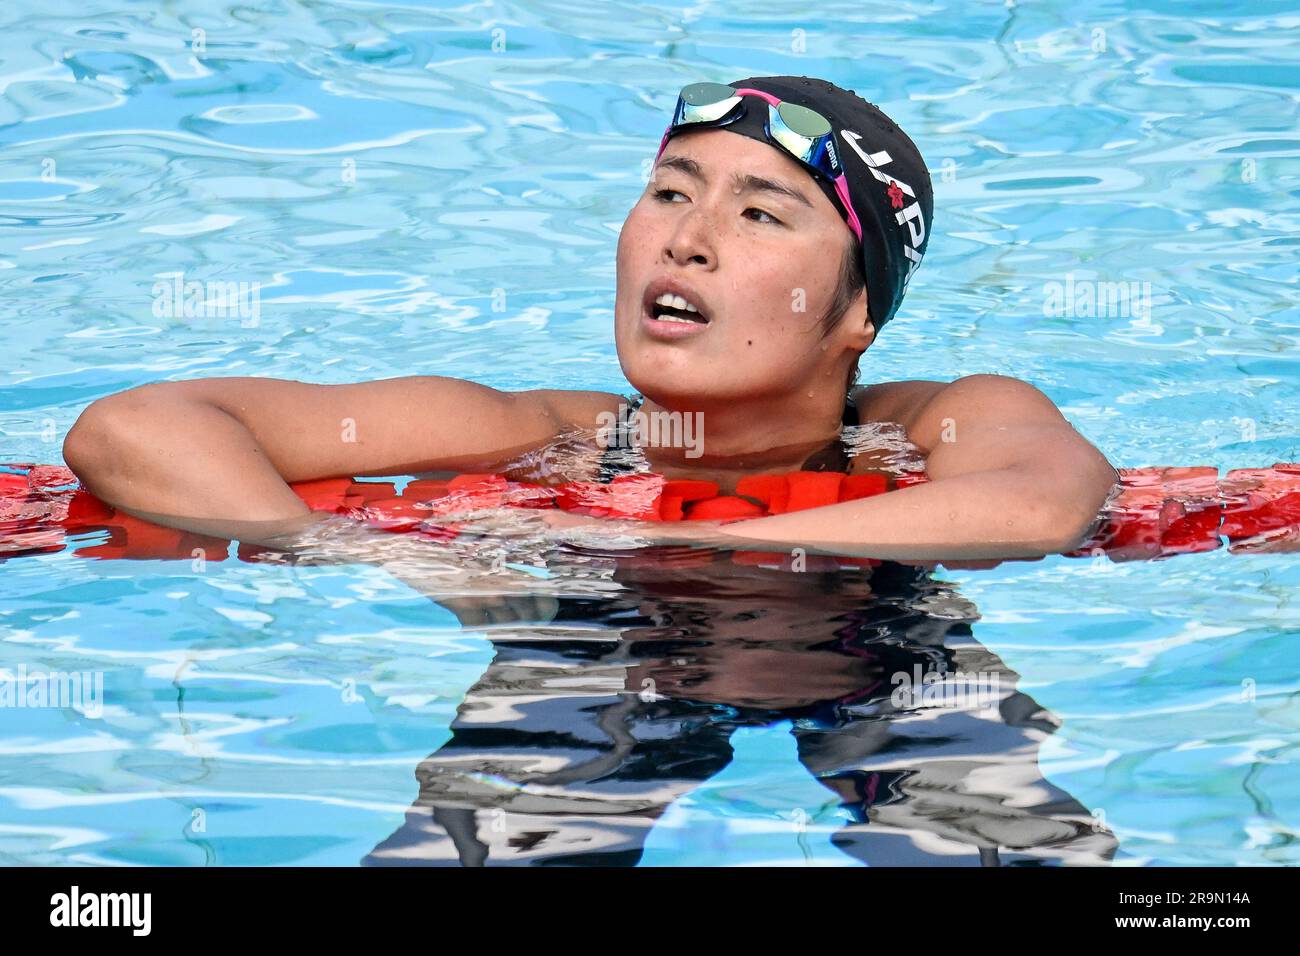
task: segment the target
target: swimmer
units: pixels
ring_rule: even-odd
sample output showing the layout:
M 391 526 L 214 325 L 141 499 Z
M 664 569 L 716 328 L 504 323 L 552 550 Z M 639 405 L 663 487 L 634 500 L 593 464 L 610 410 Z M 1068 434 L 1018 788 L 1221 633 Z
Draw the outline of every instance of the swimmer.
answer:
M 641 534 L 656 542 L 698 542 L 729 549 L 813 548 L 823 553 L 900 560 L 1030 559 L 1073 549 L 1086 539 L 1120 476 L 1033 384 L 998 374 L 971 374 L 951 381 L 858 381 L 861 358 L 897 311 L 933 233 L 933 199 L 928 170 L 917 147 L 886 115 L 851 91 L 807 77 L 760 77 L 724 84 L 694 83 L 682 89 L 645 189 L 624 221 L 618 240 L 614 335 L 620 363 L 646 419 L 698 422 L 689 441 L 653 443 L 641 449 L 649 469 L 670 478 L 707 478 L 729 494 L 744 475 L 824 468 L 847 423 L 897 423 L 922 456 L 929 481 L 886 494 L 783 514 L 730 521 L 644 522 Z M 290 540 L 319 519 L 288 484 L 327 477 L 503 471 L 567 434 L 591 434 L 626 410 L 629 397 L 611 392 L 551 389 L 508 392 L 450 377 L 416 375 L 354 384 L 326 385 L 257 377 L 223 377 L 149 384 L 96 400 L 86 408 L 64 441 L 64 459 L 91 493 L 121 510 L 166 526 L 275 546 Z M 870 471 L 868 455 L 831 470 Z M 600 521 L 556 512 L 548 522 Z

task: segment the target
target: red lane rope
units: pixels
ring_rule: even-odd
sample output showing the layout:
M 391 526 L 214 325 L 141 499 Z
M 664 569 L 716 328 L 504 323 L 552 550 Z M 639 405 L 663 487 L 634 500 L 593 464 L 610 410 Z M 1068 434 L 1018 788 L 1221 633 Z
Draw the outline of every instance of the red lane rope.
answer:
M 463 474 L 449 480 L 413 480 L 398 494 L 394 483 L 337 478 L 295 483 L 290 486 L 312 509 L 351 516 L 374 528 L 446 540 L 457 535 L 454 514 L 490 507 L 555 508 L 599 517 L 663 521 L 740 519 L 780 514 L 869 497 L 929 480 L 921 473 L 899 476 L 798 471 L 743 477 L 732 495 L 723 495 L 714 481 L 668 480 L 656 473 L 619 476 L 609 483 L 575 481 L 556 486 L 514 481 L 497 474 Z M 1215 467 L 1152 467 L 1120 469 L 1121 485 L 1095 535 L 1067 556 L 1080 557 L 1103 554 L 1116 561 L 1159 558 L 1181 553 L 1206 551 L 1264 534 L 1300 534 L 1300 463 L 1277 463 L 1269 468 L 1233 470 L 1220 477 Z M 155 525 L 108 506 L 81 487 L 73 473 L 60 465 L 13 464 L 0 466 L 0 557 L 62 551 L 66 535 L 108 530 L 108 540 L 76 551 L 79 556 L 101 558 L 226 558 L 230 541 Z M 736 551 L 731 560 L 760 564 L 789 562 L 786 552 Z M 266 549 L 240 544 L 239 557 L 250 560 Z M 872 566 L 880 562 L 865 558 L 835 558 L 841 564 Z

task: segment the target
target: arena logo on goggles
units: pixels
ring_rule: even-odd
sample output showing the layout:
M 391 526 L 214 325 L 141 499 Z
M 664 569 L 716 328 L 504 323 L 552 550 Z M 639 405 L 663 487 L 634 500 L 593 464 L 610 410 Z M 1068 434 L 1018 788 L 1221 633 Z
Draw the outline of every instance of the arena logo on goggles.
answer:
M 922 259 L 922 253 L 918 251 L 926 236 L 924 216 L 914 191 L 909 185 L 883 172 L 880 168 L 892 162 L 892 158 L 885 149 L 874 153 L 867 153 L 857 144 L 861 136 L 852 130 L 841 129 L 840 134 L 852 149 L 863 161 L 872 175 L 881 183 L 894 187 L 913 200 L 909 205 L 894 214 L 896 221 L 900 226 L 907 224 L 911 244 L 904 243 L 904 252 L 910 263 L 904 282 L 904 288 Z

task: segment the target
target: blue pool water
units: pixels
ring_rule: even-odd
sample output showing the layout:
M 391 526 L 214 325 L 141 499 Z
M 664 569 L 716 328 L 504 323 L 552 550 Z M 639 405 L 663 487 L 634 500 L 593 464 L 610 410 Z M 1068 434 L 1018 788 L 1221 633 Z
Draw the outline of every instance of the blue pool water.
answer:
M 124 0 L 22 0 L 0 9 L 0 282 L 8 343 L 0 384 L 1 461 L 59 462 L 61 438 L 89 401 L 152 380 L 256 374 L 335 383 L 413 374 L 450 374 L 509 389 L 564 386 L 625 391 L 613 343 L 614 244 L 679 87 L 693 80 L 790 73 L 820 75 L 879 102 L 917 141 L 935 173 L 935 237 L 902 311 L 863 361 L 863 381 L 1006 373 L 1038 384 L 1115 464 L 1253 467 L 1300 459 L 1300 335 L 1296 259 L 1300 241 L 1300 17 L 1285 3 L 1059 3 L 604 4 L 604 13 L 560 3 L 135 3 Z M 106 705 L 96 719 L 66 708 L 0 708 L 0 860 L 11 863 L 344 864 L 383 862 L 420 843 L 421 802 L 459 772 L 447 821 L 473 811 L 483 841 L 498 823 L 516 848 L 542 837 L 516 820 L 564 819 L 555 832 L 593 849 L 639 843 L 641 864 L 744 863 L 851 865 L 896 860 L 896 849 L 855 851 L 857 837 L 933 832 L 913 846 L 966 862 L 937 824 L 942 794 L 986 794 L 1001 809 L 1043 805 L 1092 817 L 1078 862 L 1239 865 L 1300 863 L 1297 561 L 1294 555 L 1203 554 L 1120 565 L 1057 557 L 900 583 L 894 605 L 941 624 L 949 650 L 996 660 L 1051 718 L 938 724 L 900 720 L 916 739 L 879 766 L 925 771 L 894 781 L 907 799 L 876 801 L 865 828 L 849 802 L 814 777 L 827 748 L 884 723 L 867 718 L 830 731 L 789 708 L 756 715 L 715 691 L 636 709 L 636 654 L 676 668 L 660 617 L 693 605 L 688 577 L 666 596 L 572 606 L 562 625 L 474 627 L 377 566 L 88 560 L 73 549 L 0 563 L 0 671 L 101 671 Z M 668 740 L 649 765 L 697 759 L 701 767 L 654 789 L 655 773 L 589 780 L 527 807 L 510 781 L 583 746 L 553 740 L 554 727 L 582 736 L 604 700 L 627 699 L 640 747 Z M 259 314 L 158 315 L 155 283 L 185 280 L 260 283 Z M 721 630 L 748 606 L 828 623 L 816 593 L 775 595 L 770 580 L 702 612 Z M 475 729 L 452 725 L 466 699 L 531 728 L 490 746 L 491 768 L 449 771 L 447 761 L 475 752 Z M 1139 284 L 1128 309 L 1050 309 L 1052 290 L 1097 281 Z M 940 755 L 947 725 L 979 744 Z M 781 645 L 782 660 L 827 660 Z M 955 802 L 956 828 L 980 812 Z

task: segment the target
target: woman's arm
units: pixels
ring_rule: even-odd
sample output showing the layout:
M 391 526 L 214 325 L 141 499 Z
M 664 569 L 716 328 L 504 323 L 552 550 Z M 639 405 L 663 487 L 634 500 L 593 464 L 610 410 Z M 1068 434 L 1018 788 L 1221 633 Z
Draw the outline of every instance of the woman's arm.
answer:
M 250 377 L 215 378 L 146 385 L 95 401 L 85 410 L 67 436 L 63 449 L 66 462 L 90 492 L 114 507 L 158 524 L 272 546 L 318 521 L 287 483 L 329 477 L 404 474 L 438 470 L 490 470 L 521 452 L 544 443 L 572 421 L 595 420 L 593 408 L 606 398 L 599 393 L 570 393 L 547 390 L 505 393 L 472 382 L 432 376 L 414 376 L 354 384 L 326 385 Z
M 927 560 L 1040 557 L 1080 546 L 1119 477 L 1106 458 L 1071 426 L 1051 401 L 1031 384 L 998 375 L 973 375 L 955 381 L 930 399 L 908 424 L 909 437 L 928 454 L 926 468 L 930 481 L 883 495 L 793 513 L 726 524 L 725 537 L 745 542 L 741 547 L 813 546 L 831 553 L 893 559 Z

